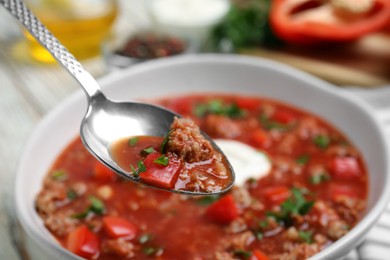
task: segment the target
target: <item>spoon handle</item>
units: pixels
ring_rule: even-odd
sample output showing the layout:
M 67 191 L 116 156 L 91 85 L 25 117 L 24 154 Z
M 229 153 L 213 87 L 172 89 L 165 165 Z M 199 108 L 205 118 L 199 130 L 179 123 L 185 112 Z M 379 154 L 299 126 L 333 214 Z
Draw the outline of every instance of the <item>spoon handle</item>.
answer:
M 29 9 L 22 0 L 0 0 L 0 4 L 4 6 L 30 33 L 42 46 L 46 48 L 55 59 L 70 72 L 83 88 L 90 99 L 91 98 L 96 95 L 101 94 L 99 85 L 93 77 L 83 67 L 76 59 L 59 41 L 39 20 Z

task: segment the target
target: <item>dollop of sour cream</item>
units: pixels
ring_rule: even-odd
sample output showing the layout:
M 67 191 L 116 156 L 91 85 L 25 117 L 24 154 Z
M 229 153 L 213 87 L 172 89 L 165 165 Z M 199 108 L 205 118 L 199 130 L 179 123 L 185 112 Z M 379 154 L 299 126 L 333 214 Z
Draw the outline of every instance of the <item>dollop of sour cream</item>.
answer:
M 227 157 L 232 166 L 235 173 L 235 185 L 244 185 L 245 181 L 251 178 L 257 179 L 268 175 L 271 169 L 271 163 L 269 159 L 265 153 L 259 150 L 254 149 L 250 146 L 238 141 L 230 140 L 216 139 L 215 142 L 217 144 Z
M 224 15 L 228 11 L 229 7 L 229 1 L 225 0 L 152 0 L 150 7 L 151 11 L 157 20 L 158 20 L 162 23 L 188 26 L 195 26 L 205 24 L 214 23 Z

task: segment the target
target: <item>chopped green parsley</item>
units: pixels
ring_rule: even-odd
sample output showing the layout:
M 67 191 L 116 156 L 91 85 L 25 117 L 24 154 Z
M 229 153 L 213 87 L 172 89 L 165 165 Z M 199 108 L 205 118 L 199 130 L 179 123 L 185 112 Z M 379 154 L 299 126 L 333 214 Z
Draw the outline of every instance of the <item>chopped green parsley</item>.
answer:
M 169 162 L 169 158 L 166 156 L 165 155 L 161 155 L 161 156 L 154 160 L 153 162 L 158 165 L 167 166 L 168 166 Z

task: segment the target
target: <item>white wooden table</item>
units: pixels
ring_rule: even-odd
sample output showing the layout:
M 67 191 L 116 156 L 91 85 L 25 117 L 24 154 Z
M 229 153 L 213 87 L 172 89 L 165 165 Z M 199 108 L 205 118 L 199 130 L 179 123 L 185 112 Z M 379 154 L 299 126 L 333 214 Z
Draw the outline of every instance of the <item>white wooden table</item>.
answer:
M 14 175 L 18 165 L 18 159 L 31 132 L 41 118 L 71 93 L 79 88 L 77 84 L 62 68 L 54 65 L 45 66 L 32 63 L 28 60 L 19 60 L 16 56 L 24 56 L 19 52 L 15 53 L 15 45 L 21 38 L 20 28 L 6 12 L 0 8 L 0 139 L 0 259 L 29 259 L 28 254 L 24 246 L 23 239 L 24 235 L 17 221 L 13 211 L 13 200 L 12 196 Z M 122 13 L 115 27 L 117 31 L 126 30 L 130 32 L 140 28 L 147 27 L 149 22 L 143 9 L 142 1 L 136 0 L 123 0 L 121 9 Z M 101 57 L 85 62 L 84 65 L 94 76 L 99 77 L 108 72 Z M 350 254 L 350 260 L 359 258 L 357 252 Z

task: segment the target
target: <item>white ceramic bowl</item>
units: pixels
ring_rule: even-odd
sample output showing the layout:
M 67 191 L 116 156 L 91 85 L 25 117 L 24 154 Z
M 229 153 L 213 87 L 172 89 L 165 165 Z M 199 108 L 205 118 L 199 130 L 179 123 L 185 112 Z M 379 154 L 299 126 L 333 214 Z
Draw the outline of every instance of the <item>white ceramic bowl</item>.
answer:
M 316 255 L 311 259 L 335 259 L 347 253 L 359 243 L 385 207 L 390 188 L 389 177 L 389 153 L 384 135 L 371 110 L 358 100 L 338 90 L 333 86 L 318 79 L 284 65 L 266 60 L 241 56 L 227 55 L 189 55 L 185 56 L 163 59 L 140 64 L 123 71 L 119 71 L 104 78 L 100 82 L 104 92 L 108 97 L 118 100 L 129 100 L 135 98 L 151 98 L 192 93 L 218 92 L 260 96 L 276 99 L 316 114 L 330 122 L 347 135 L 362 152 L 368 168 L 370 180 L 368 206 L 363 218 L 350 232 L 328 248 Z M 44 119 L 35 130 L 24 151 L 17 174 L 15 191 L 17 215 L 28 235 L 40 249 L 39 259 L 43 259 L 42 253 L 49 259 L 71 258 L 75 256 L 60 247 L 44 226 L 34 208 L 34 200 L 41 187 L 43 178 L 55 158 L 62 150 L 78 133 L 81 120 L 86 110 L 86 99 L 81 89 L 67 99 L 48 115 Z

